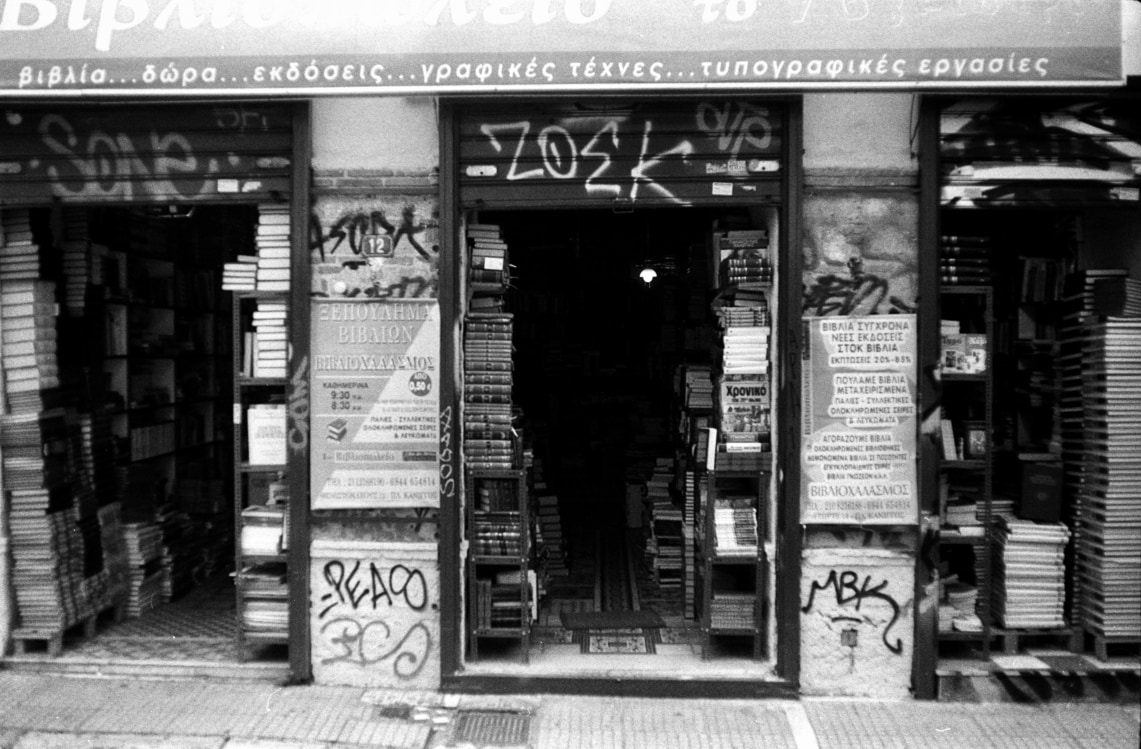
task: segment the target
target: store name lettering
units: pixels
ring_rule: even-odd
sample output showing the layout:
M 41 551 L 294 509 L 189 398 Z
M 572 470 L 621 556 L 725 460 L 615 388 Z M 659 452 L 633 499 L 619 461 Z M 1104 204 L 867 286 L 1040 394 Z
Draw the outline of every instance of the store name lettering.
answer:
M 70 0 L 6 0 L 0 13 L 0 31 L 34 32 L 62 23 L 72 33 L 94 28 L 95 50 L 109 52 L 119 34 L 148 25 L 159 31 L 178 28 L 190 30 L 205 26 L 220 30 L 234 27 L 261 30 L 287 23 L 309 28 L 392 28 L 417 23 L 432 27 L 446 25 L 464 26 L 480 22 L 495 27 L 527 23 L 538 26 L 561 20 L 576 25 L 590 24 L 604 18 L 610 10 L 612 0 L 436 0 L 425 2 L 409 0 L 341 0 L 331 3 L 326 0 L 216 0 L 210 3 L 199 0 L 166 0 L 155 2 L 144 0 Z
M 125 132 L 112 132 L 95 129 L 81 134 L 64 116 L 54 114 L 44 116 L 39 125 L 38 132 L 45 146 L 64 159 L 75 173 L 67 174 L 55 166 L 49 166 L 46 171 L 53 184 L 53 190 L 59 197 L 116 197 L 126 200 L 133 200 L 137 189 L 150 195 L 164 197 L 176 196 L 183 199 L 201 198 L 207 194 L 207 186 L 192 145 L 185 135 L 175 132 L 160 133 L 151 130 L 148 143 L 140 148 Z M 185 175 L 191 175 L 200 186 L 198 190 L 188 193 Z M 217 172 L 216 164 L 210 163 L 207 173 Z M 179 184 L 173 178 L 181 177 Z

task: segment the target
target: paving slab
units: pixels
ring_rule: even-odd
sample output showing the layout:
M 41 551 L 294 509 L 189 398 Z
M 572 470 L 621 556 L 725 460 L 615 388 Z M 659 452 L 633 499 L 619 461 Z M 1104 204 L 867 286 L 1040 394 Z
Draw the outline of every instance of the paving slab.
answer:
M 189 737 L 182 736 L 172 737 L 141 734 L 87 733 L 55 733 L 32 731 L 23 735 L 13 749 L 222 749 L 224 738 Z

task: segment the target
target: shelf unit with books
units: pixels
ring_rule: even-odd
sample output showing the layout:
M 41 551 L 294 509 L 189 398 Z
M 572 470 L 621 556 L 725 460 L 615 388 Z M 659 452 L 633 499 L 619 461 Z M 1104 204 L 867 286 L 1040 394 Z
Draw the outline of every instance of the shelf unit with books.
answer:
M 940 291 L 941 357 L 944 408 L 941 415 L 940 516 L 939 556 L 940 584 L 938 638 L 941 643 L 966 642 L 986 658 L 989 654 L 991 631 L 994 451 L 993 352 L 995 334 L 993 286 L 957 283 L 959 276 L 943 266 Z M 965 247 L 983 246 L 985 242 L 954 238 Z M 972 276 L 971 282 L 988 281 L 990 277 Z
M 525 470 L 468 469 L 465 478 L 466 496 L 469 502 L 467 530 L 468 546 L 467 575 L 469 587 L 468 603 L 469 654 L 473 660 L 479 659 L 479 644 L 481 639 L 501 639 L 518 640 L 521 661 L 527 663 L 529 655 L 531 624 L 534 618 L 535 576 L 530 569 L 530 530 L 528 487 Z
M 289 522 L 287 466 L 286 409 L 289 280 L 287 263 L 277 262 L 277 257 L 289 258 L 289 213 L 285 207 L 260 205 L 255 243 L 257 255 L 241 255 L 224 268 L 223 288 L 232 293 L 233 457 L 234 468 L 235 582 L 239 657 L 247 658 L 252 647 L 289 644 L 288 556 Z M 275 259 L 266 273 L 265 258 Z

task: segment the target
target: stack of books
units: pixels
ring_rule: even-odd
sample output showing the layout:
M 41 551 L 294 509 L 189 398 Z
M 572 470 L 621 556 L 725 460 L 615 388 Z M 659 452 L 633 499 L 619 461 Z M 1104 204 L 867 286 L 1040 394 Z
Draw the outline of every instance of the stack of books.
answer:
M 250 632 L 284 634 L 288 628 L 288 600 L 258 597 L 243 599 L 241 618 L 243 629 Z M 266 583 L 271 584 L 272 580 Z
M 238 583 L 243 592 L 240 616 L 243 629 L 249 632 L 264 634 L 272 633 L 284 636 L 288 629 L 288 598 L 287 567 L 285 563 L 266 563 L 243 568 L 238 574 Z
M 477 307 L 484 309 L 491 307 L 499 307 L 506 289 L 510 282 L 510 268 L 508 260 L 507 247 L 498 225 L 473 223 L 465 226 L 470 260 L 468 277 L 469 287 L 473 294 L 484 298 Z
M 939 632 L 959 631 L 964 632 L 976 632 L 982 630 L 982 622 L 977 612 L 978 608 L 978 587 L 954 580 L 947 582 L 943 587 L 945 603 L 941 603 L 939 609 Z
M 252 330 L 244 332 L 244 352 L 243 373 L 256 378 L 283 378 L 287 376 L 287 323 L 288 311 L 286 302 L 258 299 L 256 308 L 252 314 Z
M 773 276 L 769 247 L 769 238 L 767 229 L 744 229 L 716 232 L 713 237 L 720 266 L 720 276 L 719 281 L 721 286 L 746 284 L 771 285 Z
M 1141 639 L 1141 450 L 1137 449 L 1141 442 L 1141 317 L 1112 316 L 1091 318 L 1085 322 L 1082 351 L 1084 452 L 1083 469 L 1080 478 L 1077 553 L 1081 620 L 1086 630 L 1103 637 Z
M 758 463 L 760 455 L 771 448 L 770 346 L 771 329 L 768 323 L 767 303 L 749 307 L 735 306 L 720 307 L 718 311 L 722 349 L 717 394 L 718 432 L 718 448 L 717 469 L 727 469 L 731 455 L 749 454 L 749 464 Z M 722 453 L 727 457 L 722 465 Z
M 711 368 L 703 365 L 688 365 L 684 367 L 683 395 L 685 408 L 689 410 L 708 410 L 713 408 L 713 381 Z
M 941 235 L 940 239 L 939 260 L 939 283 L 943 285 L 962 286 L 979 286 L 992 285 L 994 281 L 992 265 L 993 248 L 991 238 L 986 236 Z
M 473 520 L 474 536 L 471 540 L 473 554 L 477 556 L 508 557 L 515 559 L 521 558 L 525 548 L 522 535 L 524 531 L 520 522 L 520 513 L 516 511 L 501 511 L 497 512 L 477 512 Z
M 62 210 L 62 239 L 56 243 L 61 249 L 63 255 L 64 287 L 64 304 L 71 317 L 83 317 L 85 310 L 88 285 L 96 282 L 93 276 L 93 260 L 88 234 L 87 209 L 67 207 Z
M 694 619 L 696 610 L 696 547 L 695 543 L 697 476 L 696 471 L 686 470 L 683 474 L 683 522 L 682 526 L 683 546 L 683 618 Z
M 291 222 L 289 205 L 259 205 L 259 219 L 255 237 L 257 257 L 256 266 L 256 291 L 275 292 L 290 291 L 290 242 Z
M 1062 523 L 1044 523 L 1000 517 L 998 527 L 993 594 L 993 610 L 1000 625 L 1012 629 L 1055 629 L 1065 627 L 1065 549 L 1070 537 L 1069 529 Z
M 163 551 L 161 527 L 154 523 L 127 523 L 122 526 L 123 534 L 123 545 L 126 551 L 128 567 L 128 586 L 125 616 L 136 618 L 160 605 L 163 601 L 163 587 L 164 577 L 161 561 Z
M 239 254 L 234 261 L 223 264 L 222 290 L 240 292 L 253 292 L 257 290 L 258 257 L 254 255 Z
M 512 338 L 513 316 L 509 313 L 469 313 L 465 318 L 463 346 L 464 350 L 464 452 L 468 467 L 478 469 L 511 469 L 516 463 L 512 400 Z
M 660 588 L 680 590 L 683 586 L 683 566 L 684 520 L 682 507 L 675 503 L 671 489 L 674 470 L 673 458 L 657 458 L 646 486 L 646 496 L 649 512 L 651 534 L 647 544 L 647 549 L 652 549 L 651 566 Z
M 5 208 L 0 214 L 0 277 L 6 281 L 34 281 L 40 278 L 40 270 L 38 246 L 34 241 L 29 211 L 25 209 Z
M 252 505 L 243 509 L 241 513 L 242 523 L 239 540 L 240 553 L 244 556 L 274 556 L 282 553 L 282 547 L 286 507 L 282 505 L 269 506 L 265 505 Z
M 3 368 L 4 390 L 10 412 L 34 412 L 43 409 L 45 395 L 43 391 L 59 388 L 59 373 L 57 359 L 57 345 L 55 287 L 51 282 L 29 281 L 8 281 L 0 284 L 0 362 Z
M 753 557 L 757 555 L 759 542 L 755 498 L 751 497 L 717 496 L 714 503 L 714 542 L 718 556 L 745 557 Z
M 711 597 L 710 612 L 710 628 L 717 630 L 732 630 L 753 631 L 756 626 L 756 606 L 757 596 L 752 593 L 715 591 Z

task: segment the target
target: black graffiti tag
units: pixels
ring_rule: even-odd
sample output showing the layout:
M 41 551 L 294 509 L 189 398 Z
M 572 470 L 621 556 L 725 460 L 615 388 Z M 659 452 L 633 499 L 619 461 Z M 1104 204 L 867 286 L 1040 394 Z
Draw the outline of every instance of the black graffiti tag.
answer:
M 863 602 L 870 599 L 880 601 L 888 605 L 892 611 L 891 621 L 885 626 L 881 635 L 884 644 L 891 653 L 898 655 L 902 653 L 902 639 L 896 638 L 894 643 L 889 641 L 888 634 L 899 619 L 901 613 L 899 604 L 892 596 L 883 592 L 890 582 L 886 579 L 872 587 L 870 575 L 865 576 L 862 583 L 858 585 L 860 575 L 852 570 L 839 571 L 832 569 L 824 583 L 812 580 L 808 600 L 805 606 L 801 609 L 802 613 L 808 613 L 813 607 L 816 593 L 831 588 L 834 594 L 837 605 L 846 605 L 855 602 L 855 610 L 859 611 Z
M 331 590 L 320 597 L 324 607 L 317 618 L 321 618 L 340 605 L 345 605 L 355 611 L 365 608 L 376 610 L 382 600 L 390 607 L 397 605 L 397 599 L 402 599 L 403 604 L 415 611 L 423 611 L 428 604 L 428 587 L 423 571 L 400 564 L 393 565 L 386 574 L 374 563 L 369 563 L 367 571 L 362 572 L 362 561 L 354 560 L 351 566 L 340 560 L 331 560 L 325 564 L 322 572 L 323 578 Z

